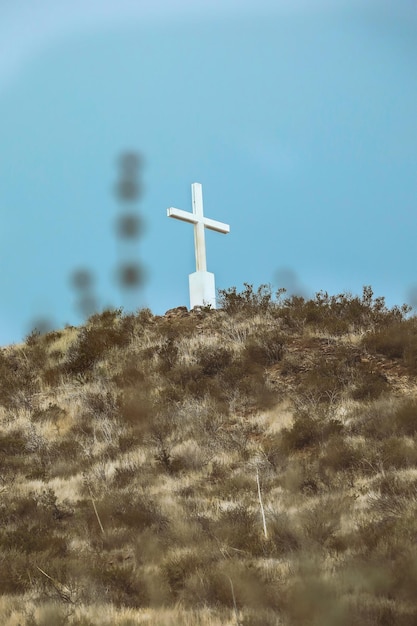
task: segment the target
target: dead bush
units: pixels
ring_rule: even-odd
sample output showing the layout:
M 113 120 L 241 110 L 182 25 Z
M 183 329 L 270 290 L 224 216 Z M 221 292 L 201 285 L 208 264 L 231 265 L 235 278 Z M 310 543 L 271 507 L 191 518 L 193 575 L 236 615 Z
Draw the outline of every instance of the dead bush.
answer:
M 413 399 L 407 399 L 393 406 L 389 404 L 385 405 L 379 403 L 372 405 L 361 413 L 356 421 L 352 426 L 352 431 L 362 434 L 371 439 L 382 439 L 404 435 L 407 436 L 414 436 L 417 432 L 417 401 Z
M 283 358 L 286 341 L 280 330 L 259 330 L 256 334 L 251 336 L 246 343 L 243 355 L 244 360 L 250 364 L 254 363 L 263 366 L 267 366 L 272 365 L 278 362 Z
M 237 506 L 223 511 L 214 527 L 214 531 L 215 535 L 231 548 L 237 550 L 241 550 L 243 553 L 255 556 L 259 556 L 264 554 L 264 544 L 262 534 L 262 523 L 258 512 L 253 512 L 243 505 Z
M 326 417 L 313 417 L 306 413 L 300 412 L 295 418 L 292 427 L 283 429 L 281 436 L 281 449 L 288 454 L 290 452 L 304 449 L 325 442 L 330 436 L 340 433 L 343 429 L 342 423 L 336 419 Z
M 381 442 L 381 457 L 382 463 L 385 469 L 390 469 L 392 468 L 399 469 L 416 466 L 417 464 L 417 449 L 414 441 L 404 437 L 397 437 L 393 436 Z
M 417 322 L 415 317 L 409 319 L 405 319 L 395 322 L 387 327 L 378 328 L 373 332 L 365 336 L 363 340 L 363 344 L 369 351 L 381 354 L 389 358 L 401 360 L 411 373 L 417 372 Z
M 340 527 L 340 523 L 341 515 L 346 512 L 351 501 L 347 498 L 337 497 L 322 497 L 318 503 L 302 512 L 301 517 L 301 522 L 304 535 L 307 540 L 323 545 L 326 544 L 329 548 L 331 543 Z
M 64 370 L 71 375 L 87 374 L 98 361 L 103 358 L 106 352 L 111 349 L 117 347 L 124 347 L 128 345 L 132 337 L 132 332 L 129 324 L 120 323 L 120 318 L 121 310 L 109 311 L 94 315 L 88 320 L 88 324 L 80 329 L 77 339 L 69 348 L 64 366 Z
M 7 354 L 3 351 L 0 351 L 0 404 L 9 409 L 24 407 L 31 409 L 33 394 L 39 391 L 39 379 L 37 375 L 37 369 L 33 368 L 28 360 L 20 353 Z
M 279 513 L 276 512 L 268 515 L 268 521 L 267 525 L 268 533 L 268 542 L 271 553 L 275 556 L 281 557 L 286 554 L 294 552 L 300 548 L 300 537 L 295 528 L 293 520 L 285 512 Z
M 195 355 L 198 365 L 201 367 L 203 375 L 211 377 L 216 375 L 223 371 L 227 367 L 229 366 L 232 360 L 232 353 L 227 348 L 221 347 L 210 347 L 208 348 L 200 348 Z
M 326 443 L 320 461 L 320 466 L 323 468 L 338 472 L 351 470 L 358 466 L 360 456 L 360 452 L 349 443 L 345 439 L 342 435 L 337 434 L 330 437 Z
M 149 604 L 149 595 L 147 589 L 146 580 L 138 569 L 135 568 L 133 564 L 128 563 L 124 564 L 112 563 L 108 563 L 99 559 L 92 567 L 91 575 L 102 599 L 106 603 L 112 603 L 119 607 L 125 607 L 140 608 Z
M 213 557 L 203 552 L 193 551 L 189 551 L 174 553 L 163 562 L 161 566 L 162 577 L 167 581 L 169 588 L 175 599 L 179 597 L 185 588 L 187 580 L 198 570 L 202 572 L 207 569 L 213 559 Z
M 369 369 L 365 367 L 360 367 L 357 371 L 356 378 L 353 389 L 350 396 L 356 401 L 363 400 L 368 401 L 377 399 L 383 394 L 388 392 L 390 388 L 387 377 L 383 373 Z
M 0 554 L 0 593 L 3 595 L 14 595 L 23 594 L 31 589 L 31 581 L 27 574 L 30 569 L 30 560 L 26 553 L 14 548 L 6 548 L 2 547 Z

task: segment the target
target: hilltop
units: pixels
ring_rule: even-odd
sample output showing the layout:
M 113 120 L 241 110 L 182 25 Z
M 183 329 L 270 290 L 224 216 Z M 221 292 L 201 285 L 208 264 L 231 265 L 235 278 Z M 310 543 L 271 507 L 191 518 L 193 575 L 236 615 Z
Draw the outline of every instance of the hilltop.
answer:
M 158 317 L 145 308 L 132 315 L 115 309 L 92 315 L 83 326 L 28 336 L 23 344 L 4 348 L 0 351 L 0 482 L 1 492 L 0 559 L 0 616 L 6 626 L 180 625 L 303 626 L 387 626 L 411 626 L 417 623 L 415 596 L 417 581 L 417 320 L 405 306 L 389 308 L 366 287 L 361 295 L 319 293 L 311 300 L 246 284 L 242 293 L 233 288 L 221 291 L 219 310 L 178 308 Z

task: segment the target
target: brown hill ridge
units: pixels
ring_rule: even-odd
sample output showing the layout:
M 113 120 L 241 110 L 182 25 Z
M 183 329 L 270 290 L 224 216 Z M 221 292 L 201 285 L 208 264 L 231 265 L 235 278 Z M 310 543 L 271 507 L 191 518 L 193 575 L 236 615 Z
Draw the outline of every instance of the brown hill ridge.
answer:
M 233 624 L 261 626 L 417 624 L 415 593 L 417 582 L 417 322 L 406 307 L 390 309 L 366 287 L 361 297 L 320 293 L 310 300 L 248 285 L 240 293 L 234 288 L 220 292 L 221 309 L 202 308 L 190 312 L 183 306 L 156 317 L 147 308 L 126 316 L 119 310 L 93 315 L 83 327 L 30 335 L 22 345 L 5 348 L 0 352 L 0 560 L 1 623 L 8 625 L 198 625 Z

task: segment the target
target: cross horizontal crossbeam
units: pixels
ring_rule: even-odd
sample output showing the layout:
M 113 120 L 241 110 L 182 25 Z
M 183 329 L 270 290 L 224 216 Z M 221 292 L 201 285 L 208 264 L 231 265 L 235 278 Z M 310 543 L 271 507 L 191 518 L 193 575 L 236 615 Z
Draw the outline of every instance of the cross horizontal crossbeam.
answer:
M 171 207 L 167 209 L 167 216 L 183 221 L 191 223 L 196 224 L 200 221 L 198 216 L 180 209 Z M 203 221 L 205 228 L 219 232 L 227 235 L 230 231 L 230 225 L 209 218 L 203 217 Z
M 202 186 L 200 183 L 192 183 L 192 200 L 193 212 L 191 213 L 173 207 L 167 208 L 167 216 L 190 223 L 194 224 L 196 267 L 196 272 L 203 271 L 207 271 L 205 240 L 205 228 L 227 235 L 230 231 L 230 225 L 211 219 L 205 217 L 203 211 Z

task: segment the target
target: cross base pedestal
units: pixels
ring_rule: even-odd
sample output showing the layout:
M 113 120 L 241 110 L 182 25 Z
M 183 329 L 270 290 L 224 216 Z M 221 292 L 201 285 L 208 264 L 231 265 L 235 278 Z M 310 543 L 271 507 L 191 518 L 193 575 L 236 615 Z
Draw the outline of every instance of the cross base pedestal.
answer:
M 205 306 L 210 305 L 214 310 L 216 307 L 216 302 L 215 279 L 214 274 L 206 271 L 198 271 L 189 275 L 190 303 L 190 309 L 192 309 L 196 306 Z

